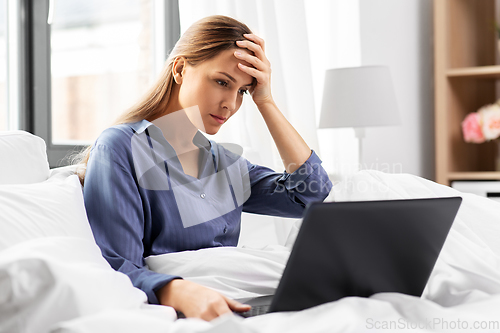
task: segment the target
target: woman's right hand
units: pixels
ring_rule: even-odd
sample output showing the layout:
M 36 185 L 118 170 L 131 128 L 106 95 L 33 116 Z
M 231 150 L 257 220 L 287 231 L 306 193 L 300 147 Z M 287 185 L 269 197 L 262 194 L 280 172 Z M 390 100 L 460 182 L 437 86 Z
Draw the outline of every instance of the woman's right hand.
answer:
M 170 306 L 176 310 L 181 312 L 187 317 L 194 317 L 203 319 L 209 321 L 223 314 L 233 312 L 231 311 L 242 312 L 249 311 L 251 307 L 226 297 L 213 290 L 190 281 L 179 279 L 174 279 L 159 290 L 157 294 L 160 304 Z

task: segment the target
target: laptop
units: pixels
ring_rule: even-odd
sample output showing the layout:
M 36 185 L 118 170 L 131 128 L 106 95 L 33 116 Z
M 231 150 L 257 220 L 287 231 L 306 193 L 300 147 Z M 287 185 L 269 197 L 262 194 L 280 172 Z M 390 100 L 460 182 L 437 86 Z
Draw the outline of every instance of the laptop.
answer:
M 367 297 L 380 292 L 397 292 L 421 297 L 462 201 L 461 197 L 442 198 L 314 203 L 309 204 L 305 210 L 302 224 L 276 291 L 274 295 L 238 300 L 243 303 L 252 305 L 252 310 L 238 314 L 247 317 L 271 312 L 290 311 L 297 311 L 350 296 Z

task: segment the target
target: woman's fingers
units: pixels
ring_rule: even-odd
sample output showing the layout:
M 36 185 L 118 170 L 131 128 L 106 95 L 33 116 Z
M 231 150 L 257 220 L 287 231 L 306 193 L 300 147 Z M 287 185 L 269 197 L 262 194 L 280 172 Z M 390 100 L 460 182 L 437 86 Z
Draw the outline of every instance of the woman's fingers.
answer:
M 260 45 L 254 43 L 254 42 L 247 40 L 241 40 L 243 41 L 238 41 L 236 42 L 239 47 L 246 48 L 254 53 L 256 57 L 267 64 L 268 64 L 268 61 L 265 55 L 264 51 Z
M 220 298 L 218 298 L 212 302 L 209 303 L 206 311 L 201 314 L 200 318 L 209 321 L 214 319 L 220 316 L 228 313 L 232 313 L 232 311 L 239 312 L 245 312 L 250 310 L 251 306 L 243 304 L 219 294 Z
M 266 78 L 268 77 L 265 72 L 258 70 L 258 69 L 247 66 L 240 63 L 238 63 L 238 67 L 244 72 L 256 78 L 257 82 L 260 83 L 266 82 Z
M 243 36 L 247 39 L 241 41 L 237 41 L 237 45 L 241 48 L 245 48 L 254 53 L 249 55 L 247 52 L 239 52 L 236 50 L 234 54 L 236 58 L 243 60 L 247 64 L 238 63 L 238 68 L 256 79 L 257 83 L 250 90 L 253 100 L 258 106 L 263 103 L 266 103 L 272 99 L 270 89 L 271 69 L 271 65 L 265 54 L 265 44 L 263 39 L 253 34 L 246 34 Z
M 245 312 L 250 310 L 251 308 L 251 306 L 246 304 L 243 304 L 239 302 L 229 298 L 223 296 L 225 299 L 229 307 L 232 311 L 239 312 Z
M 267 67 L 260 59 L 254 56 L 244 52 L 235 51 L 234 54 L 237 58 L 245 61 L 249 63 L 255 67 L 257 69 L 261 70 L 265 70 Z
M 209 321 L 214 319 L 224 314 L 230 313 L 232 312 L 228 304 L 225 299 L 223 295 L 217 295 L 218 297 L 213 302 L 209 302 L 207 305 L 206 311 L 202 313 L 201 318 L 202 319 Z
M 262 49 L 265 53 L 265 43 L 264 39 L 254 34 L 244 34 L 243 36 L 248 39 L 253 41 L 257 44 L 261 46 Z

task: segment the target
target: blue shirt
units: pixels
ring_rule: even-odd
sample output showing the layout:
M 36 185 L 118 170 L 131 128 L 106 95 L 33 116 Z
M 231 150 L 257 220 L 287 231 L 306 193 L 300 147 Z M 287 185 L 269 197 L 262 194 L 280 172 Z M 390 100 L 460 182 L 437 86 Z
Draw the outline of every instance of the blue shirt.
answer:
M 192 142 L 199 148 L 199 179 L 183 173 L 181 164 L 172 147 L 164 137 L 160 129 L 146 119 L 135 123 L 117 125 L 107 129 L 101 134 L 93 145 L 88 163 L 84 185 L 84 201 L 89 221 L 96 241 L 104 257 L 114 269 L 128 275 L 134 286 L 144 291 L 150 303 L 159 304 L 155 292 L 173 279 L 182 277 L 151 272 L 147 267 L 144 258 L 153 255 L 220 246 L 236 246 L 239 238 L 242 211 L 250 213 L 297 218 L 301 217 L 308 202 L 324 201 L 333 186 L 313 149 L 308 160 L 292 173 L 278 173 L 269 168 L 253 164 L 236 153 L 207 138 L 198 131 Z

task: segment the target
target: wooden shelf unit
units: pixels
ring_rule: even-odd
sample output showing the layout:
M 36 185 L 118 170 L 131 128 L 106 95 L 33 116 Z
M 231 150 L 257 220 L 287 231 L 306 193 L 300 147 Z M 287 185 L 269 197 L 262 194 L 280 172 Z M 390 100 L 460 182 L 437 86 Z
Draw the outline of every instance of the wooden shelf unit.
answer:
M 495 163 L 496 145 L 492 142 L 477 144 L 464 142 L 460 123 L 468 113 L 477 111 L 480 107 L 496 102 L 497 81 L 500 77 L 500 67 L 497 63 L 498 56 L 497 35 L 495 27 L 495 0 L 434 0 L 435 90 L 435 137 L 436 159 L 436 181 L 449 186 L 452 180 L 500 180 L 500 172 L 495 172 Z
M 499 64 L 494 66 L 485 66 L 477 67 L 459 68 L 451 69 L 447 70 L 447 78 L 466 78 L 489 79 L 496 79 L 500 78 L 500 68 Z
M 450 172 L 449 177 L 450 181 L 457 180 L 500 180 L 500 172 L 496 172 L 495 171 L 491 172 Z

